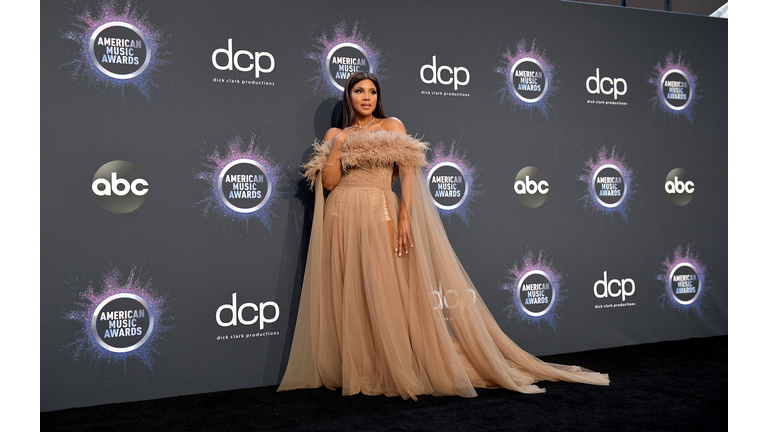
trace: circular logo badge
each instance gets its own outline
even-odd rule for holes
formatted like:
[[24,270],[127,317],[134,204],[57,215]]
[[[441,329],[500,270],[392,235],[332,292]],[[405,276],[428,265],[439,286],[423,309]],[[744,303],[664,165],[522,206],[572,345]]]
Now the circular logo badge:
[[549,184],[543,172],[539,169],[532,166],[528,166],[519,171],[515,179],[514,188],[517,198],[522,205],[529,208],[535,208],[540,206],[546,201],[549,190]]
[[331,83],[338,89],[343,91],[349,77],[354,73],[359,71],[368,72],[372,72],[370,58],[368,54],[364,49],[357,45],[352,43],[342,43],[331,49],[326,59],[326,70],[327,76]]
[[701,283],[699,275],[695,267],[689,263],[683,262],[674,267],[670,273],[669,282],[670,291],[673,298],[679,303],[683,305],[687,305],[693,303],[698,297],[700,293]]
[[548,85],[543,66],[538,60],[531,58],[523,58],[514,63],[510,70],[510,74],[509,78],[516,96],[521,100],[528,103],[535,103],[542,99],[546,93]]
[[597,169],[592,179],[592,186],[594,194],[601,205],[607,208],[613,208],[619,206],[626,197],[626,192],[625,176],[617,165],[610,164],[606,164]]
[[139,167],[127,161],[118,160],[104,164],[94,175],[92,183],[92,191],[99,205],[106,210],[113,213],[122,214],[129,213],[139,208],[144,202],[149,189],[149,185]]
[[678,206],[686,206],[692,199],[695,188],[693,181],[691,181],[687,172],[681,168],[675,168],[668,173],[665,183],[665,190],[671,202]]
[[137,349],[147,341],[154,327],[154,317],[151,307],[143,298],[133,294],[125,293],[114,295],[103,301],[96,309],[93,315],[91,327],[93,335],[98,344],[109,351],[121,353]]
[[517,287],[517,299],[522,310],[529,315],[536,317],[546,314],[551,308],[554,303],[554,292],[550,278],[545,272],[538,270],[532,270],[524,275],[520,280]]
[[89,47],[91,59],[96,67],[105,74],[115,79],[129,79],[138,76],[148,67],[151,57],[151,49],[143,32],[134,26],[123,22],[109,22],[96,29],[90,39]]
[[250,159],[240,159],[229,163],[220,173],[218,183],[218,192],[223,203],[231,209],[239,213],[251,213],[256,211],[266,204],[271,194],[272,186],[267,171],[261,163]]
[[671,69],[662,76],[660,83],[661,91],[665,103],[671,110],[683,110],[688,106],[691,100],[690,78],[682,71],[678,69]]
[[467,190],[466,175],[458,165],[452,162],[443,162],[434,166],[427,175],[427,180],[433,201],[438,208],[445,210],[453,210],[459,207],[465,200],[469,191]]

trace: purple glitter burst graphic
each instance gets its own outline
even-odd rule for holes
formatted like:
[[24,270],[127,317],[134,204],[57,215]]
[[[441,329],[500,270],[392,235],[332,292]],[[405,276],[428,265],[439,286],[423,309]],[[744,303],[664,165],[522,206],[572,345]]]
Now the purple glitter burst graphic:
[[[654,67],[654,72],[647,82],[655,87],[654,97],[650,100],[655,108],[669,115],[679,117],[681,115],[685,116],[691,124],[693,123],[694,107],[700,95],[698,88],[698,76],[690,69],[689,62],[682,59],[682,52],[676,56],[671,51],[665,58],[663,64],[660,60]],[[688,101],[683,107],[673,107],[667,101],[667,96],[664,89],[664,77],[671,73],[676,73],[682,75],[686,78],[689,92],[688,97]]]
[[[465,190],[465,197],[462,203],[454,209],[448,210],[437,207],[438,212],[442,216],[447,217],[450,224],[451,216],[456,215],[468,226],[468,222],[472,213],[471,206],[475,199],[475,195],[480,193],[475,166],[469,163],[466,157],[466,151],[459,153],[455,142],[452,142],[450,148],[446,150],[446,145],[441,141],[431,147],[431,157],[429,157],[423,171],[427,175],[437,166],[446,163],[454,164],[464,174]],[[427,177],[426,182],[430,181]]]
[[[208,185],[206,196],[199,204],[203,204],[203,213],[205,217],[215,213],[219,221],[244,222],[247,230],[250,219],[259,220],[270,232],[272,221],[275,217],[275,202],[286,193],[279,188],[284,178],[283,165],[274,163],[268,155],[268,147],[262,150],[255,136],[251,138],[247,147],[240,136],[236,136],[226,142],[227,147],[224,154],[220,154],[219,149],[215,149],[213,153],[207,157],[206,170],[197,173],[195,178],[206,181]],[[219,192],[219,179],[224,169],[230,164],[240,160],[246,160],[255,161],[265,168],[268,183],[271,187],[271,192],[262,206],[253,212],[242,212],[236,211],[224,203]]]
[[[73,357],[77,360],[88,357],[92,363],[101,364],[108,364],[122,363],[124,371],[129,358],[137,359],[151,371],[153,369],[154,357],[160,354],[156,346],[158,341],[162,339],[165,332],[174,327],[165,321],[172,321],[174,317],[167,317],[166,296],[159,295],[152,289],[151,278],[142,283],[138,269],[134,266],[127,278],[123,278],[121,272],[116,268],[103,275],[99,287],[90,282],[85,291],[79,294],[79,299],[76,303],[77,309],[68,313],[65,318],[78,322],[81,326],[76,339],[72,344],[76,348]],[[121,294],[131,294],[144,300],[149,307],[147,312],[153,315],[154,324],[151,332],[144,342],[135,349],[123,352],[114,352],[103,347],[98,341],[92,329],[92,322],[94,314],[102,303],[109,298]]]
[[[562,285],[562,275],[553,267],[552,262],[544,257],[544,252],[540,251],[537,257],[531,250],[524,257],[521,264],[515,263],[514,267],[509,270],[508,282],[501,287],[512,294],[508,308],[508,319],[516,318],[520,322],[539,325],[543,321],[548,323],[556,331],[557,312],[560,302],[566,298]],[[545,274],[551,285],[551,294],[550,303],[545,313],[537,315],[529,314],[520,302],[518,287],[524,277],[533,273]]]
[[[702,299],[706,294],[708,289],[707,280],[707,268],[703,265],[699,259],[698,254],[692,253],[690,245],[684,250],[682,246],[677,246],[671,257],[667,257],[662,263],[661,268],[661,273],[655,278],[664,284],[664,293],[658,298],[662,305],[674,310],[685,311],[693,310],[700,316],[702,316]],[[674,270],[682,266],[684,266],[692,268],[697,278],[698,284],[698,290],[693,298],[685,302],[679,301],[672,282],[672,277]]]
[[[591,158],[586,162],[583,174],[577,178],[586,184],[586,192],[583,198],[585,209],[590,208],[599,213],[610,215],[612,219],[614,213],[620,214],[626,222],[629,210],[629,204],[635,192],[636,186],[634,180],[634,170],[625,164],[623,156],[618,155],[615,146],[609,154],[605,146],[599,150],[596,158]],[[620,173],[623,180],[624,190],[624,194],[621,200],[613,206],[607,206],[600,200],[593,186],[593,182],[597,172],[607,166],[612,166]]]
[[314,83],[314,90],[316,94],[323,94],[330,97],[339,97],[343,92],[343,90],[339,90],[329,76],[326,66],[326,62],[332,50],[336,47],[342,44],[351,44],[361,48],[367,55],[369,62],[368,68],[371,73],[375,74],[380,81],[386,78],[382,73],[383,71],[380,67],[382,60],[382,52],[371,43],[369,35],[363,36],[360,32],[357,21],[349,32],[346,23],[341,22],[334,27],[333,35],[329,38],[324,31],[320,37],[316,38],[315,47],[317,51],[308,53],[307,52],[306,57],[317,62],[318,65],[316,74],[313,79]]
[[[536,46],[536,39],[533,40],[529,48],[525,39],[521,39],[516,45],[514,54],[510,49],[503,54],[502,65],[496,68],[495,71],[503,75],[505,85],[501,88],[502,100],[509,100],[513,105],[523,109],[527,109],[531,114],[534,108],[538,109],[547,119],[551,105],[551,95],[559,89],[555,84],[555,66],[552,62],[548,60],[545,54],[547,50],[542,50]],[[520,97],[518,92],[510,76],[513,68],[518,62],[526,59],[538,64],[542,71],[546,88],[540,96],[534,100],[526,100]]]
[[[94,17],[88,8],[75,18],[76,22],[72,24],[77,29],[64,32],[62,36],[78,44],[78,49],[75,57],[69,64],[75,67],[71,74],[73,79],[83,76],[92,86],[119,89],[124,99],[126,85],[136,88],[149,101],[152,89],[157,87],[154,77],[164,65],[171,61],[161,58],[166,54],[160,51],[165,42],[163,31],[156,28],[147,20],[147,13],[141,14],[135,10],[131,10],[131,0],[127,1],[122,11],[118,11],[117,0],[105,0],[100,3],[99,13]],[[145,69],[136,76],[124,79],[112,77],[101,71],[91,58],[90,45],[90,40],[95,31],[104,25],[116,22],[123,23],[133,27],[143,34],[146,41],[147,49],[152,55],[145,60],[147,64]]]

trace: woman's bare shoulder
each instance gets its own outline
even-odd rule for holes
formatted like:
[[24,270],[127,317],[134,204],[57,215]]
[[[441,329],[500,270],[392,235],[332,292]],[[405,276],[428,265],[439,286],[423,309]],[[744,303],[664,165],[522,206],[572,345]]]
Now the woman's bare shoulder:
[[323,140],[324,142],[328,142],[331,140],[342,131],[341,129],[336,127],[331,127],[325,134]]
[[387,117],[381,121],[380,125],[382,129],[389,131],[404,133],[407,133],[404,124],[398,118],[394,117]]

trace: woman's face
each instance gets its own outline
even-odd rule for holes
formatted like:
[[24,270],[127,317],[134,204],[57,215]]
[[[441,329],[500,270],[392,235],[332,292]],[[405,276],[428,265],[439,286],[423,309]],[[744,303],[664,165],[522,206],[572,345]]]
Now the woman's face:
[[357,116],[366,117],[372,115],[377,105],[378,96],[375,84],[370,79],[364,79],[353,86],[350,93],[350,97],[353,109]]

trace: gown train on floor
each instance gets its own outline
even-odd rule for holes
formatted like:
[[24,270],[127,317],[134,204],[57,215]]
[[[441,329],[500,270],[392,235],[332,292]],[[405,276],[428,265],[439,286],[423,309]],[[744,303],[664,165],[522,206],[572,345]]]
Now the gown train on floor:
[[[314,189],[314,214],[304,279],[289,361],[278,391],[325,386],[332,389],[341,388],[344,395],[360,393],[415,398],[421,394],[476,396],[475,388],[505,388],[524,393],[544,392],[535,383],[542,380],[608,385],[608,376],[579,367],[546,363],[521,349],[503,332],[484,303],[451,247],[438,212],[431,201],[422,170],[426,144],[408,135],[385,131],[351,133],[343,144],[341,161],[344,174],[339,184],[325,197],[321,173],[330,149],[329,143],[316,144],[315,153],[304,172]],[[406,255],[396,256],[390,232],[396,232],[400,204],[392,189],[393,163],[397,163],[400,177],[410,176],[412,185],[410,219],[414,247]]]

